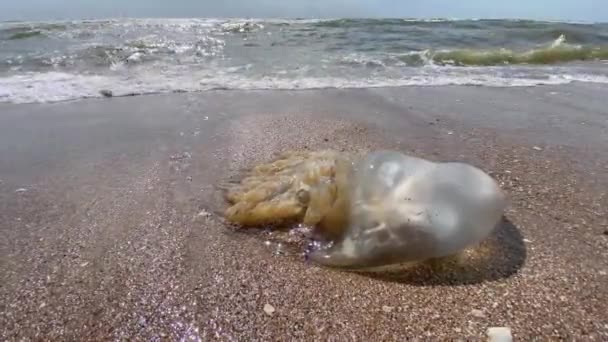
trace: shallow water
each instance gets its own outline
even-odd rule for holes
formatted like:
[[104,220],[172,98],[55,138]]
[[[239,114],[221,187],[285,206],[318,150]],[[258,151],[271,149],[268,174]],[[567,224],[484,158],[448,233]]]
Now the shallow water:
[[118,19],[110,20],[55,22],[0,22],[0,102],[24,102],[57,101],[102,96],[99,90],[110,89],[115,96],[150,93],[218,89],[292,89],[460,84],[490,86],[531,86],[541,84],[558,84],[576,81],[608,83],[608,68],[604,61],[608,58],[608,24],[593,24],[504,20],[414,20],[404,19],[278,20],[212,19]]

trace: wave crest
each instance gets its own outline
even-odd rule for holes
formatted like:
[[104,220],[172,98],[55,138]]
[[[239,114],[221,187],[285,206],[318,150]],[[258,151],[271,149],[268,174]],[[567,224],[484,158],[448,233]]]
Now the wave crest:
[[603,60],[608,60],[608,47],[589,46],[571,45],[566,43],[565,35],[561,35],[547,47],[518,52],[510,49],[483,50],[467,49],[455,50],[433,51],[427,50],[420,52],[401,55],[399,59],[411,66],[417,66],[430,63],[436,65],[469,66],[484,66],[517,65],[525,64],[544,65],[578,61]]

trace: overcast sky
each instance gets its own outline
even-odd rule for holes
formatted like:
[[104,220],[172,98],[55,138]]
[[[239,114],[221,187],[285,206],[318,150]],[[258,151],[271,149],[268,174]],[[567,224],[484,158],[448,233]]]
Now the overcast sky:
[[520,18],[581,21],[599,21],[608,22],[608,0],[376,0],[0,0],[0,20],[35,20],[101,18],[126,16],[131,17],[331,17],[436,17],[461,18]]

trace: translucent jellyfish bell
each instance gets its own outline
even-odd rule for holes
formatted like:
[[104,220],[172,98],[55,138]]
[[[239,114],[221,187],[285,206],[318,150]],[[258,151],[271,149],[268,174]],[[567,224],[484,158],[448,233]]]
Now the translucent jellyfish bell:
[[479,169],[467,164],[454,162],[446,163],[437,163],[389,151],[377,151],[369,154],[354,165],[349,175],[344,196],[348,197],[348,209],[345,213],[347,223],[342,235],[326,248],[317,249],[309,255],[312,261],[326,266],[363,269],[403,264],[452,255],[483,240],[491,233],[502,216],[507,201],[498,185],[491,177]]

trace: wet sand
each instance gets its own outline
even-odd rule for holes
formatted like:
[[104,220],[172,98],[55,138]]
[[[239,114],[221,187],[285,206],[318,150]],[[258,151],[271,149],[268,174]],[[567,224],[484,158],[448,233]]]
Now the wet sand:
[[[607,340],[608,336],[608,113],[606,86],[587,84],[528,88],[447,87],[301,91],[225,91],[87,100],[65,103],[0,106],[0,340],[8,340],[312,340],[485,339],[487,327],[510,327],[515,339]],[[276,236],[259,231],[243,233],[227,227],[215,212],[223,206],[215,184],[255,162],[265,161],[282,150],[331,148],[348,150],[390,148],[435,160],[460,160],[473,163],[496,177],[510,197],[511,204],[496,232],[483,246],[489,253],[484,263],[457,270],[417,269],[397,275],[370,276],[321,268],[305,262],[295,249],[286,244],[277,252]],[[263,309],[267,303],[275,309],[270,315]]]

